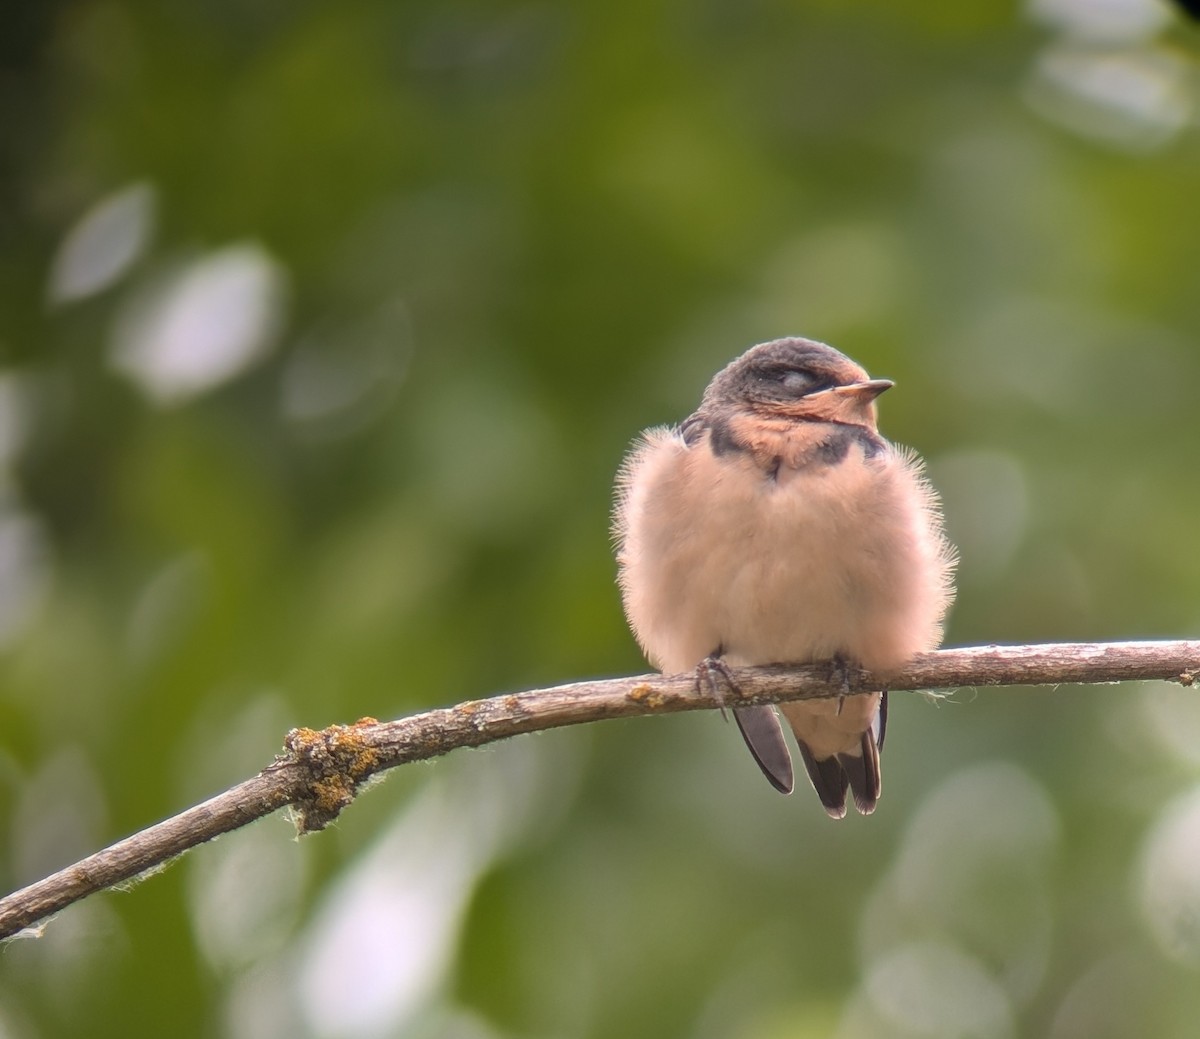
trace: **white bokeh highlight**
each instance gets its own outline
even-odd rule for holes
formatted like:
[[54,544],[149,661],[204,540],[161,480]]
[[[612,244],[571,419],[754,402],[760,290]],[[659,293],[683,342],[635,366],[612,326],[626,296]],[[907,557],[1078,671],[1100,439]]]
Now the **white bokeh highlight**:
[[16,460],[24,446],[32,427],[34,410],[29,377],[10,372],[0,371],[0,475],[5,475],[2,471]]
[[240,243],[206,254],[157,280],[127,303],[117,321],[110,353],[110,362],[160,405],[178,404],[230,381],[264,358],[270,352],[283,319],[286,279],[282,267],[257,243]]
[[413,329],[408,306],[400,299],[393,299],[356,321],[315,330],[301,339],[289,353],[280,382],[280,410],[286,420],[307,436],[317,439],[331,439],[352,434],[388,411],[406,375],[413,348]]
[[[297,944],[293,975],[298,1013],[305,1032],[323,1039],[381,1039],[402,1034],[418,1020],[449,1012],[444,992],[467,909],[480,878],[532,826],[556,815],[573,798],[580,764],[533,741],[522,740],[439,765],[396,822],[326,894]],[[235,1033],[247,1033],[234,1021]]]
[[1142,39],[1161,31],[1170,21],[1172,14],[1166,0],[1029,0],[1027,7],[1032,18],[1040,23],[1074,36],[1100,42],[1116,43]]
[[867,999],[883,1030],[876,1034],[927,1039],[960,1039],[966,1035],[976,1039],[1008,1039],[1017,1033],[1010,999],[983,965],[953,946],[929,942],[917,942],[895,948],[872,966],[865,982]]
[[1138,900],[1146,923],[1159,948],[1168,958],[1193,967],[1200,966],[1200,786],[1168,804],[1149,833],[1143,849],[1136,883]]
[[139,181],[103,199],[86,212],[65,237],[53,261],[49,277],[48,296],[52,303],[65,303],[89,297],[115,284],[143,254],[152,236],[155,212],[155,192],[150,184]]
[[1167,143],[1190,123],[1194,114],[1191,83],[1193,70],[1186,61],[1166,50],[1149,47],[1114,51],[1094,49],[1069,44],[1048,48],[1039,58],[1025,92],[1026,100],[1039,115],[1084,137],[1130,152],[1150,151]]
[[220,971],[245,967],[282,948],[293,933],[306,880],[306,857],[298,853],[294,843],[282,838],[284,831],[280,825],[249,826],[223,838],[215,847],[198,852],[189,862],[189,903],[198,946],[210,966]]
[[[1006,761],[983,762],[951,774],[925,798],[908,828],[894,863],[865,901],[861,921],[860,939],[867,997],[875,1015],[891,1022],[884,1034],[927,1035],[1008,1035],[1018,1010],[1035,997],[1047,974],[1053,934],[1050,874],[1061,840],[1058,816],[1045,791],[1027,772]],[[950,1031],[904,1018],[903,1003],[890,1004],[881,995],[896,990],[896,977],[937,977],[930,962],[950,963],[989,1006],[975,1029],[965,1028],[961,1014],[967,1012],[948,991],[938,998],[948,1002],[936,1012],[949,1023]],[[850,1016],[862,1011],[861,994]]]
[[1024,99],[1039,116],[1075,134],[1116,149],[1135,153],[1153,150],[1172,140],[1193,121],[1195,64],[1164,38],[1176,14],[1165,0],[1030,0],[1026,7],[1030,18],[1054,31],[1054,39],[1041,51],[1025,83]]
[[21,785],[12,815],[10,835],[5,843],[11,857],[13,875],[19,884],[31,883],[62,868],[64,864],[77,861],[101,846],[108,815],[103,783],[93,763],[81,747],[66,744],[40,764]]
[[0,651],[17,642],[28,630],[41,611],[50,590],[52,574],[52,557],[50,539],[41,520],[36,516],[7,502],[0,502]]

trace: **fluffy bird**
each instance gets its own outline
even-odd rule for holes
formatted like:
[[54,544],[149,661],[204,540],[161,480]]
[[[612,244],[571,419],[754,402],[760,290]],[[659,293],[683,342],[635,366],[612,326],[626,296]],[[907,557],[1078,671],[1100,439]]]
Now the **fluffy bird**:
[[[829,661],[885,674],[941,642],[943,618],[953,597],[954,551],[944,536],[939,503],[914,452],[887,442],[878,432],[875,400],[894,383],[869,377],[864,369],[834,348],[805,338],[785,338],[754,346],[718,373],[708,386],[698,409],[678,427],[655,427],[641,434],[618,475],[614,522],[621,593],[629,624],[652,665],[667,673],[696,669],[700,680],[740,665]],[[811,783],[830,817],[844,817],[848,791],[861,814],[873,812],[881,793],[880,753],[886,726],[886,690],[825,700],[795,701],[778,706],[793,732]],[[775,707],[751,706],[732,710],[744,739],[769,782],[786,794],[794,786],[791,759]]]

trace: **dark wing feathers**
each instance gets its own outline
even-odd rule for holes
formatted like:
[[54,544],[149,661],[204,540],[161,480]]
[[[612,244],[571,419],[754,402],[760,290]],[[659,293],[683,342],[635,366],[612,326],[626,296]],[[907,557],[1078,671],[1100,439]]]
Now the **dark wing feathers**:
[[[808,776],[828,815],[839,819],[845,817],[847,794],[851,793],[856,809],[864,815],[874,811],[881,793],[880,753],[886,731],[887,695],[884,691],[874,725],[862,733],[859,753],[838,755],[818,761],[801,739],[797,741]],[[792,791],[794,784],[792,763],[779,718],[772,706],[733,708],[734,717],[749,750],[765,776],[774,788],[786,794]]]
[[780,792],[787,794],[792,791],[794,782],[791,758],[777,713],[772,706],[754,706],[732,709],[735,719],[748,748],[768,781]]
[[840,819],[846,815],[846,795],[848,787],[848,777],[837,758],[830,758],[819,761],[815,759],[808,748],[801,740],[797,742],[811,782],[827,813],[831,818]]
[[812,784],[826,811],[832,818],[843,818],[846,813],[846,797],[849,790],[859,812],[865,815],[874,812],[881,793],[881,774],[880,751],[886,728],[886,694],[884,692],[876,722],[861,735],[860,752],[856,754],[841,754],[822,760],[817,760],[802,740],[797,740],[804,763]]

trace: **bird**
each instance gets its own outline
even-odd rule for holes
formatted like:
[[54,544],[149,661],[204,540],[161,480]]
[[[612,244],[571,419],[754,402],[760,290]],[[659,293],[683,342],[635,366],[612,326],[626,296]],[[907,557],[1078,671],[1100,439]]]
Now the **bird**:
[[[955,550],[945,535],[941,506],[916,452],[885,440],[878,431],[876,399],[895,383],[869,377],[865,369],[830,345],[800,337],[786,337],[752,346],[711,378],[697,410],[678,425],[650,427],[635,441],[617,472],[612,524],[625,617],[648,660],[663,673],[695,672],[721,698],[718,677],[734,688],[731,667],[829,661],[844,682],[853,664],[885,677],[920,652],[937,649],[954,592]],[[830,818],[844,818],[848,792],[861,815],[873,813],[881,794],[880,752],[886,731],[887,691],[881,690],[826,699],[797,700],[778,705],[795,738],[810,782]],[[785,794],[794,788],[792,762],[777,711],[770,705],[731,707],[743,738],[769,783]]]

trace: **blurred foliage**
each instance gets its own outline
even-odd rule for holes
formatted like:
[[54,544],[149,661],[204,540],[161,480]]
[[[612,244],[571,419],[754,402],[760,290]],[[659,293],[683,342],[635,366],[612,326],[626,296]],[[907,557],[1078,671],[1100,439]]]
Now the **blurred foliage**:
[[[267,763],[288,727],[400,714],[506,690],[644,668],[620,615],[606,526],[612,473],[639,428],[685,417],[712,371],[751,343],[789,333],[826,339],[899,386],[883,403],[884,432],[927,456],[963,559],[949,643],[1184,636],[1200,629],[1199,357],[1197,32],[1153,0],[894,4],[874,0],[703,0],[657,4],[344,0],[339,4],[42,0],[11,11],[0,41],[0,872],[7,891],[220,789]],[[1185,691],[1152,686],[895,696],[881,811],[832,825],[807,791],[779,799],[715,715],[616,723],[545,734],[403,770],[356,804],[334,830],[296,845],[278,818],[220,840],[133,889],[66,910],[42,936],[0,948],[0,1037],[108,1036],[545,1037],[1192,1036],[1200,1013],[1200,706]]]

